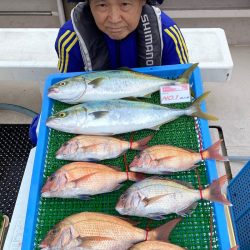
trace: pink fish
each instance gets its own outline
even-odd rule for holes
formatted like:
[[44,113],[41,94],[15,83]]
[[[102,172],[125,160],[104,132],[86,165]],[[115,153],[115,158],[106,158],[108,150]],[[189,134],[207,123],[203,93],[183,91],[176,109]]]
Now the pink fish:
[[131,142],[126,141],[118,139],[113,137],[103,136],[95,136],[81,135],[73,138],[63,144],[56,154],[56,158],[59,159],[74,161],[100,161],[100,160],[116,158],[125,153],[129,149],[138,150],[142,150],[146,148],[148,143],[151,139],[152,135],[149,136],[137,141]]
[[40,243],[40,248],[48,250],[64,249],[85,250],[127,250],[135,244],[146,240],[158,240],[163,241],[167,240],[170,233],[175,226],[180,222],[180,218],[172,220],[165,224],[148,232],[145,230],[134,226],[135,223],[129,220],[106,214],[90,212],[77,213],[66,218],[53,227],[48,233],[44,240]]
[[227,158],[219,154],[221,139],[214,144],[206,150],[201,153],[172,146],[166,145],[158,145],[147,148],[140,153],[138,157],[137,155],[132,162],[129,167],[131,171],[138,172],[153,174],[168,174],[174,172],[187,171],[198,166],[195,165],[203,159],[213,159],[222,161],[226,161]]
[[130,172],[126,173],[114,168],[99,164],[86,162],[75,162],[63,166],[48,178],[45,184],[42,189],[42,197],[79,198],[85,200],[91,198],[88,196],[104,193],[111,192],[120,188],[122,183],[128,179],[132,181],[136,181],[144,179],[142,174]]
[[196,207],[198,203],[197,202],[202,199],[212,201],[216,201],[226,205],[232,205],[221,192],[221,188],[227,180],[226,175],[216,180],[208,187],[200,191],[193,188],[190,183],[164,178],[156,177],[156,176],[148,178],[134,184],[127,189],[125,193],[122,194],[116,206],[116,210],[123,215],[127,215],[151,218],[152,219],[159,220],[164,219],[167,214],[175,213],[181,216],[185,216],[193,211]]

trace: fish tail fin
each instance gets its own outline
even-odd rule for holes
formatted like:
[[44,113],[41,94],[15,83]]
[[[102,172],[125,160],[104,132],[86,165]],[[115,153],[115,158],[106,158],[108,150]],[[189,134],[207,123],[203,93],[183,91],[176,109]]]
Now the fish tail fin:
[[131,181],[136,181],[134,182],[140,181],[144,179],[145,179],[145,175],[140,173],[132,172],[128,172],[128,179]]
[[171,232],[182,219],[183,218],[177,218],[168,222],[163,225],[148,232],[148,240],[156,240],[168,242],[169,236]]
[[153,135],[150,135],[140,140],[136,141],[131,144],[131,149],[138,150],[142,150],[148,147],[147,143],[153,138]]
[[192,73],[198,65],[198,63],[194,63],[196,64],[192,64],[191,67],[188,68],[182,75],[177,78],[177,81],[183,83],[188,83],[189,81],[189,79]]
[[220,154],[220,152],[219,152],[222,140],[219,140],[211,146],[206,150],[203,152],[202,153],[204,159],[212,159],[220,161],[227,161],[228,159],[228,158]]
[[211,120],[215,121],[219,119],[218,118],[212,115],[204,113],[201,109],[200,107],[200,103],[205,99],[210,92],[208,92],[210,91],[206,92],[194,101],[193,103],[189,109],[190,110],[193,112],[190,114],[189,115],[196,117],[202,118],[207,120]]
[[219,202],[225,205],[231,205],[230,201],[222,194],[221,189],[224,184],[227,180],[227,176],[225,175],[218,179],[213,181],[211,185],[204,190],[203,189],[203,193],[204,199],[208,200],[213,201]]

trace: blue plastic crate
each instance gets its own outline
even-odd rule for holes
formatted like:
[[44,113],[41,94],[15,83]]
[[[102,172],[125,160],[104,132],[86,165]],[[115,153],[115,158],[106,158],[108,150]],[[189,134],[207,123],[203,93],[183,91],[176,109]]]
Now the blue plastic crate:
[[[39,207],[40,193],[43,182],[44,163],[45,161],[49,137],[49,129],[46,125],[46,121],[52,111],[54,101],[47,97],[47,92],[49,87],[53,84],[61,80],[81,74],[82,72],[77,73],[55,74],[50,75],[45,83],[41,117],[40,120],[40,128],[34,164],[34,168],[32,176],[28,205],[22,247],[23,250],[28,250],[34,248],[35,233]],[[217,203],[213,203],[214,213],[214,219],[216,226],[217,236],[219,243],[220,249],[224,250],[228,250],[230,246],[226,220],[223,205]],[[154,75],[161,77],[171,76],[172,77],[177,77],[192,65],[189,64],[182,65],[161,66],[133,69],[136,71]],[[192,87],[196,96],[200,96],[203,92],[201,77],[199,68],[196,68],[192,75],[190,80],[193,85]],[[203,140],[203,147],[206,148],[211,145],[211,141],[208,124],[206,120],[200,118],[199,123]],[[208,161],[206,161],[207,177],[209,183],[218,178],[215,163],[212,159]],[[201,109],[205,112],[206,110],[204,101],[201,105]]]
[[236,240],[240,250],[250,250],[250,160],[230,183],[227,189],[228,191],[228,197],[233,205],[230,209]]

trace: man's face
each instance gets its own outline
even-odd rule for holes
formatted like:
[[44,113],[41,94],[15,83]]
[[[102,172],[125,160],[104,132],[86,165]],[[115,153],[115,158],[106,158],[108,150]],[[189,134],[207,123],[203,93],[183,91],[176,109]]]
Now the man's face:
[[106,34],[111,38],[116,40],[120,40],[124,38],[133,31],[137,28],[140,19],[142,8],[146,0],[90,0],[90,8],[96,23],[99,29]]

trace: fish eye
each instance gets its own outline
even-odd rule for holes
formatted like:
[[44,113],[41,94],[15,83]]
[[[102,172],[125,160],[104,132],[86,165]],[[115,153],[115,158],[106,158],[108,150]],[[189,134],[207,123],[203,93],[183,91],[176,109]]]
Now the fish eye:
[[54,174],[50,176],[49,179],[51,181],[53,181],[55,179],[56,175]]
[[65,142],[62,146],[66,147],[67,146],[69,145],[69,142]]
[[61,118],[63,118],[67,115],[66,114],[65,112],[61,112],[57,115]]
[[67,84],[64,82],[60,82],[59,85],[61,86],[65,86]]
[[59,228],[53,228],[51,232],[53,234],[57,234],[59,232]]

